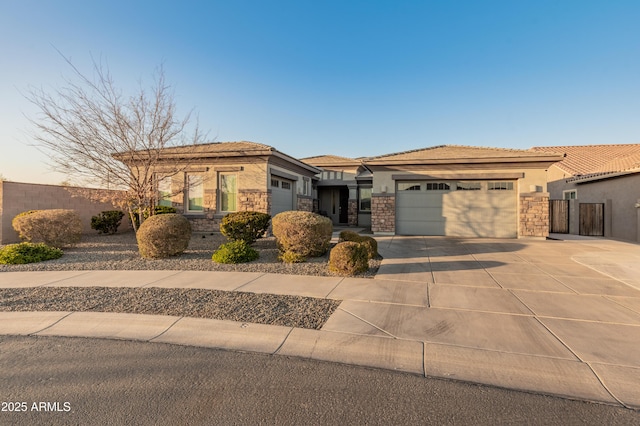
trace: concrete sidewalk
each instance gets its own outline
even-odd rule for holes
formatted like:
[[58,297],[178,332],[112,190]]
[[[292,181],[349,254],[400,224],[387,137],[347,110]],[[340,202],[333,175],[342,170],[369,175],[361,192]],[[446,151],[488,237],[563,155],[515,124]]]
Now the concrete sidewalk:
[[67,286],[105,286],[201,288],[287,294],[344,300],[320,331],[195,318],[87,312],[0,312],[0,334],[96,337],[160,342],[285,355],[398,370],[429,376],[449,378],[516,389],[640,408],[640,245],[600,239],[568,241],[462,239],[433,237],[377,237],[384,260],[375,279],[295,276],[255,273],[176,271],[116,271],[0,272],[0,287]]

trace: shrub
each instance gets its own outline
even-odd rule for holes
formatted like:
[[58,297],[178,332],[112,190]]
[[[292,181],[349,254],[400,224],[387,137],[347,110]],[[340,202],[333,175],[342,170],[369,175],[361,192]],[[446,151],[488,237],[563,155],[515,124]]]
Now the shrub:
[[286,261],[285,259],[298,259],[302,261],[308,257],[315,257],[323,255],[329,249],[332,232],[332,223],[330,219],[310,212],[302,211],[286,211],[276,215],[272,220],[272,232],[275,237],[280,254],[281,260]]
[[372,237],[368,236],[364,236],[352,231],[342,231],[339,235],[340,241],[348,241],[357,242],[363,244],[367,248],[368,252],[368,258],[372,259],[378,256],[378,246],[377,241]]
[[249,244],[254,243],[257,239],[262,237],[268,229],[271,216],[264,213],[252,211],[243,211],[239,212],[230,213],[223,217],[220,227],[220,232],[232,241],[242,240]]
[[0,264],[23,264],[39,262],[58,258],[62,256],[63,254],[62,250],[47,245],[43,243],[37,243],[23,242],[23,243],[7,245],[1,248],[0,249]]
[[340,275],[354,275],[365,272],[368,268],[368,255],[366,247],[359,243],[350,241],[346,241],[337,244],[330,252],[329,266],[329,270]]
[[123,211],[116,210],[111,211],[103,211],[98,215],[92,217],[91,222],[91,228],[105,234],[115,234],[119,226],[124,215]]
[[82,224],[80,218],[76,212],[72,210],[58,209],[41,210],[25,212],[16,216],[12,222],[13,227],[18,233],[21,239],[35,243],[44,243],[50,246],[60,248],[73,245],[80,241],[82,234]]
[[218,263],[233,264],[249,262],[259,258],[259,253],[254,249],[244,240],[236,240],[221,245],[213,254],[212,259],[213,261]]
[[177,214],[161,214],[152,216],[146,220],[140,227],[136,236],[140,255],[145,258],[165,258],[183,253],[187,249],[191,236],[191,224],[184,216]]
[[[169,206],[156,206],[154,209],[154,215],[169,214],[174,214],[177,212],[176,208]],[[136,229],[139,229],[140,225],[139,216],[139,209],[137,209],[132,212],[133,214],[133,221],[134,219]],[[148,209],[142,212],[144,221],[150,217]]]

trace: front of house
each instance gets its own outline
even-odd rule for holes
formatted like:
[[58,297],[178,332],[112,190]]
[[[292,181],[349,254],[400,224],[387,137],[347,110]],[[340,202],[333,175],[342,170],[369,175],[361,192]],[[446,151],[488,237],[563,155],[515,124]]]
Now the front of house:
[[548,194],[546,190],[546,172],[550,165],[562,159],[559,154],[533,151],[457,146],[439,146],[374,157],[353,159],[329,155],[296,159],[268,146],[251,142],[228,142],[207,144],[177,149],[190,149],[191,161],[183,173],[157,182],[159,204],[172,205],[189,218],[198,232],[216,230],[223,216],[232,211],[255,210],[273,215],[286,210],[308,210],[327,216],[337,225],[367,227],[377,235],[430,235],[503,238],[544,237],[548,234]]

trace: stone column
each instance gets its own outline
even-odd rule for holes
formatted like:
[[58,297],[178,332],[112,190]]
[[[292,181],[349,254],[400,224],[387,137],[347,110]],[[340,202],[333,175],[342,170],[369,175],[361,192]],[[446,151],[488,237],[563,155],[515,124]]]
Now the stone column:
[[381,193],[379,194],[372,194],[371,226],[373,234],[391,235],[395,235],[395,194]]

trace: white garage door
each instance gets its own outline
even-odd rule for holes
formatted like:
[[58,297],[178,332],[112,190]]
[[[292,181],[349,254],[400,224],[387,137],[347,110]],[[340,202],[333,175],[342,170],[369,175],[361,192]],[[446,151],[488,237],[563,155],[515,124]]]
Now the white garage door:
[[396,184],[396,233],[400,235],[439,235],[463,237],[517,238],[517,212],[516,181],[471,181],[467,182],[453,181],[401,181]]
[[271,181],[271,215],[272,217],[281,212],[286,211],[293,210],[293,196],[294,182],[280,177],[272,176]]

